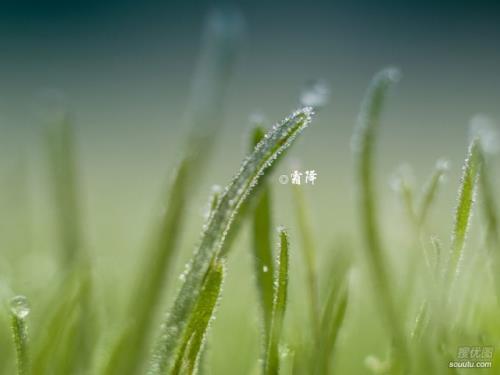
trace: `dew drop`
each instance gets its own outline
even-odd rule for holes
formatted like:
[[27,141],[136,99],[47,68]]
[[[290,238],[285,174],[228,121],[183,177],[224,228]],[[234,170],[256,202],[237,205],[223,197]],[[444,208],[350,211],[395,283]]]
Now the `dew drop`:
[[263,272],[266,273],[270,270],[269,269],[267,265],[264,265],[263,268]]
[[13,297],[10,301],[10,308],[12,313],[17,317],[21,319],[24,319],[29,315],[30,311],[30,307],[27,298],[21,295],[20,295]]
[[320,108],[325,106],[328,102],[330,98],[330,87],[325,81],[321,80],[315,80],[307,83],[300,95],[300,101],[301,105],[308,106],[316,108]]

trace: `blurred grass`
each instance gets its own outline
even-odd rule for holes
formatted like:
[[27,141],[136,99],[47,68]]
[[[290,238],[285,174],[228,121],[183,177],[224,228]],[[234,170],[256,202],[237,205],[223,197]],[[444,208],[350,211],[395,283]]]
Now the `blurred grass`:
[[[214,15],[210,19],[187,113],[188,134],[168,187],[159,202],[165,209],[147,230],[146,243],[138,246],[138,264],[122,256],[118,234],[105,227],[106,245],[94,250],[85,225],[100,218],[85,216],[85,197],[74,125],[67,113],[47,131],[46,147],[54,217],[45,219],[56,228],[56,236],[47,235],[49,251],[42,251],[30,263],[23,259],[24,253],[38,254],[39,232],[25,232],[23,226],[5,236],[33,238],[1,253],[0,298],[6,303],[17,292],[30,296],[31,314],[17,314],[9,307],[0,310],[0,373],[17,374],[144,374],[149,365],[151,374],[228,374],[243,373],[290,374],[429,374],[462,373],[448,368],[448,362],[456,359],[458,346],[498,346],[500,340],[499,283],[500,256],[494,160],[478,137],[472,141],[464,166],[456,212],[438,212],[443,166],[438,164],[428,179],[417,201],[414,186],[404,179],[401,184],[403,199],[396,204],[410,219],[409,228],[395,223],[399,218],[376,186],[386,179],[376,166],[385,95],[395,77],[392,68],[376,75],[367,92],[355,130],[354,155],[359,222],[342,237],[331,227],[317,221],[345,221],[350,214],[345,207],[330,212],[323,201],[318,213],[308,199],[314,193],[313,186],[278,186],[270,163],[282,160],[284,150],[309,120],[309,110],[299,111],[269,131],[254,128],[251,141],[253,152],[227,189],[213,194],[199,249],[176,280],[180,265],[192,255],[188,248],[198,235],[189,228],[201,220],[192,214],[197,185],[203,180],[214,145],[220,146],[224,94],[230,78],[241,30],[239,15]],[[0,193],[23,191],[27,181],[7,178]],[[290,223],[290,231],[279,231],[279,246],[273,251],[273,222]],[[112,257],[115,270],[95,267],[101,253]],[[498,360],[495,355],[493,370],[480,370],[482,374],[498,374]],[[346,177],[337,173],[338,162],[329,163],[337,179]],[[441,240],[451,226],[454,230],[450,242]],[[283,205],[285,195],[292,199],[293,210]],[[39,280],[42,273],[43,287],[31,284],[30,279]],[[22,210],[21,219],[30,221],[29,210]],[[172,301],[166,317],[157,316]],[[127,215],[135,215],[132,201]],[[483,204],[475,207],[476,193]],[[349,202],[348,191],[341,199]],[[10,271],[24,267],[24,273]],[[16,217],[12,210],[3,215]]]

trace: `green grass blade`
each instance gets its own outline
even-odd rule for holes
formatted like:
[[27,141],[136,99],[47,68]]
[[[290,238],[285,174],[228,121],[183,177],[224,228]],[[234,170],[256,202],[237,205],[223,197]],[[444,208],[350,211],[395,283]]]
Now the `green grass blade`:
[[88,360],[90,353],[81,354],[82,350],[89,350],[90,343],[83,343],[86,338],[94,336],[95,332],[87,325],[91,317],[83,302],[88,296],[90,281],[86,274],[87,269],[75,269],[74,272],[68,274],[63,283],[63,287],[57,289],[57,293],[51,300],[44,323],[44,327],[38,331],[39,336],[34,338],[33,349],[32,371],[34,375],[73,373],[86,367],[89,363],[79,363],[84,359]]
[[264,365],[264,373],[267,375],[275,375],[279,374],[280,365],[279,352],[279,343],[280,343],[287,301],[289,252],[289,242],[287,233],[284,229],[280,229],[279,235],[280,241],[280,248],[279,257],[276,266],[277,272],[275,278],[274,298],[273,305],[272,318],[267,347],[267,352]]
[[166,322],[160,333],[160,339],[154,354],[149,374],[164,374],[172,363],[172,358],[182,337],[185,333],[186,324],[200,290],[203,278],[210,264],[217,256],[223,244],[224,239],[239,208],[257,184],[259,179],[282,151],[289,147],[297,135],[310,123],[312,112],[310,108],[304,108],[294,113],[273,128],[255,148],[252,154],[244,161],[240,170],[222,194],[217,207],[208,222],[203,232],[200,244],[189,266],[189,270]]
[[[267,183],[263,181],[259,192],[255,197],[256,202],[253,212],[252,222],[253,240],[254,262],[255,272],[260,301],[264,320],[263,329],[265,336],[269,331],[273,302],[273,278],[274,270],[271,237],[272,218],[271,215],[271,192]],[[261,128],[255,128],[253,133],[252,142],[254,147],[261,141],[264,136],[264,130]],[[268,339],[264,337],[264,343]]]
[[192,374],[196,372],[203,345],[211,319],[213,318],[217,302],[220,296],[224,277],[224,267],[221,261],[211,266],[207,274],[201,291],[195,307],[186,328],[186,335],[178,353],[175,362],[172,374]]
[[24,296],[16,296],[10,300],[10,306],[11,328],[15,347],[17,366],[17,375],[26,375],[31,374],[30,367],[30,362],[28,350],[28,335],[26,319],[29,314],[30,310],[27,300]]
[[294,200],[294,205],[301,241],[301,247],[303,255],[305,261],[308,293],[310,308],[311,320],[313,337],[317,340],[320,334],[319,330],[320,320],[320,314],[318,298],[317,265],[316,264],[316,251],[312,231],[306,209],[306,204],[304,195],[302,189],[297,185],[293,185],[292,189]]
[[129,315],[133,320],[120,336],[101,367],[104,373],[117,375],[134,374],[141,365],[144,356],[148,350],[148,340],[153,330],[152,326],[164,286],[164,282],[171,265],[183,226],[187,200],[204,166],[207,162],[222,123],[221,118],[224,97],[235,62],[236,53],[240,38],[241,18],[237,12],[229,12],[215,11],[208,17],[204,35],[203,48],[193,85],[187,118],[187,122],[190,129],[187,142],[185,155],[176,171],[167,195],[167,209],[161,220],[154,242],[145,258],[144,265],[139,271],[139,281],[131,299]]
[[445,173],[447,172],[448,166],[447,162],[442,160],[437,160],[435,168],[424,187],[420,201],[418,212],[418,226],[421,227],[425,222],[428,216],[431,207],[434,202]]
[[367,92],[363,102],[355,131],[353,141],[353,150],[356,161],[358,207],[360,215],[362,234],[364,242],[363,250],[370,279],[377,297],[378,307],[385,319],[386,327],[392,331],[392,338],[403,361],[407,363],[408,355],[406,340],[391,294],[390,283],[387,266],[384,257],[377,216],[376,197],[374,189],[374,156],[382,109],[388,88],[399,79],[399,73],[396,69],[390,68],[378,73],[374,78]]
[[478,178],[480,169],[479,144],[479,140],[475,137],[471,142],[469,146],[466,159],[463,168],[459,190],[457,208],[456,206],[450,253],[448,258],[447,275],[447,282],[451,282],[453,278],[459,270],[458,266],[463,252],[472,214],[472,210],[474,203]]
[[332,352],[335,347],[338,335],[343,323],[348,301],[348,284],[347,275],[352,262],[351,257],[345,250],[335,252],[333,265],[329,269],[330,276],[328,282],[329,290],[323,308],[320,325],[319,347],[314,349],[315,353],[319,353],[313,357],[313,362],[311,368],[314,368],[316,374],[326,374],[331,372],[331,368]]
[[54,205],[55,203],[56,217],[61,246],[61,267],[65,268],[79,259],[82,248],[82,239],[79,202],[75,145],[74,132],[69,115],[67,113],[60,122],[54,124],[48,129],[47,138],[49,162],[49,170],[51,177]]

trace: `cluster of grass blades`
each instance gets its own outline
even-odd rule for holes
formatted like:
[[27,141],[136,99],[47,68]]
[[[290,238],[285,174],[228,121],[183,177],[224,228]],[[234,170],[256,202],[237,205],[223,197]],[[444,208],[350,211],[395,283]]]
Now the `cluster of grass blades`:
[[[25,297],[0,290],[9,297],[7,315],[10,321],[12,356],[0,352],[0,372],[22,375],[57,375],[80,374],[124,375],[147,374],[151,375],[203,373],[203,363],[209,330],[217,311],[228,269],[227,260],[237,233],[246,221],[251,225],[251,244],[261,332],[258,372],[267,375],[290,374],[342,374],[336,363],[338,345],[349,318],[349,309],[355,309],[350,273],[357,265],[349,246],[333,254],[333,266],[328,269],[325,292],[321,289],[314,228],[308,218],[306,198],[300,188],[292,187],[299,239],[296,247],[302,255],[310,321],[295,328],[300,334],[293,337],[286,334],[287,298],[289,294],[290,262],[295,245],[284,228],[278,227],[278,246],[274,250],[273,191],[267,178],[293,142],[310,123],[319,101],[323,105],[325,88],[318,85],[321,95],[305,95],[309,103],[266,131],[263,122],[256,123],[252,131],[250,152],[234,177],[224,189],[214,191],[210,199],[210,210],[198,245],[181,278],[182,283],[160,326],[156,326],[168,275],[176,256],[190,194],[220,131],[223,95],[234,63],[240,25],[236,14],[216,14],[210,18],[203,55],[189,110],[188,121],[192,129],[166,194],[166,210],[155,227],[138,268],[124,323],[113,329],[99,321],[91,260],[86,248],[79,205],[79,185],[75,143],[70,117],[65,115],[47,134],[49,162],[58,225],[60,286],[39,310],[43,327],[29,326],[30,306]],[[365,352],[365,371],[375,374],[458,374],[458,370],[447,367],[459,345],[496,345],[499,338],[483,318],[499,312],[496,304],[463,297],[475,293],[466,287],[469,275],[477,271],[478,258],[490,266],[493,289],[500,302],[500,238],[490,158],[484,139],[476,133],[472,135],[462,172],[449,249],[430,231],[427,225],[447,166],[439,161],[417,199],[412,185],[402,178],[399,185],[405,207],[417,240],[411,246],[418,251],[406,257],[413,263],[407,285],[400,285],[387,250],[390,242],[384,239],[377,191],[376,147],[380,133],[382,111],[389,88],[400,78],[397,69],[387,68],[375,76],[363,100],[353,139],[359,220],[361,271],[364,293],[373,295],[380,321],[385,333],[386,359]],[[484,251],[471,255],[465,250],[477,194],[481,195],[484,226]]]

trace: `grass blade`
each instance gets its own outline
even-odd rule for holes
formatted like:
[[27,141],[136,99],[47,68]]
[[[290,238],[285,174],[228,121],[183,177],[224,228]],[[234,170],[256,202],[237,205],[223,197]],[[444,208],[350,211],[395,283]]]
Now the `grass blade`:
[[17,296],[11,299],[10,304],[11,328],[15,347],[17,366],[17,375],[27,375],[31,373],[30,368],[30,363],[28,349],[28,336],[26,319],[29,314],[30,310],[27,299],[23,296]]
[[47,138],[49,162],[49,170],[51,174],[53,197],[56,213],[56,217],[61,245],[61,255],[60,259],[62,268],[72,264],[79,259],[80,253],[82,249],[82,239],[80,219],[80,211],[77,187],[78,186],[75,147],[74,132],[69,115],[65,114],[63,118],[59,122],[54,124],[48,129]]
[[[145,259],[144,265],[139,271],[138,282],[130,302],[129,315],[133,320],[119,338],[102,367],[104,373],[117,375],[134,374],[140,366],[144,355],[148,348],[147,342],[152,332],[152,327],[166,276],[170,268],[184,223],[184,215],[188,197],[210,155],[214,141],[220,131],[224,95],[235,64],[236,53],[241,31],[241,16],[236,12],[223,12],[217,10],[208,16],[204,35],[203,48],[192,90],[187,119],[190,130],[186,147],[187,151],[174,174],[167,196],[167,209],[161,220],[153,243]],[[139,298],[143,303],[137,304]]]
[[315,352],[319,351],[319,355],[313,357],[313,362],[311,368],[314,368],[316,374],[327,374],[331,372],[331,368],[332,352],[335,346],[339,332],[343,323],[348,301],[348,283],[347,276],[352,261],[350,255],[344,250],[336,251],[335,261],[329,269],[331,276],[328,281],[329,289],[323,308],[320,325],[319,347],[315,348]]
[[[255,272],[261,306],[263,314],[263,329],[265,336],[269,331],[272,313],[273,299],[273,278],[274,270],[271,240],[271,229],[272,225],[271,208],[271,192],[267,182],[262,182],[259,193],[255,197],[255,207],[253,211],[252,223],[253,239],[254,261]],[[264,138],[264,132],[262,128],[255,128],[253,133],[252,142],[254,147]],[[265,343],[268,337],[264,337]]]
[[301,245],[306,267],[307,283],[311,317],[313,337],[317,340],[320,334],[319,329],[320,321],[320,317],[318,297],[318,289],[316,263],[316,251],[311,228],[306,211],[306,204],[304,194],[298,185],[293,185],[292,189],[296,214],[301,241]]
[[374,78],[368,90],[362,105],[353,140],[353,151],[356,158],[357,174],[358,201],[364,244],[363,248],[369,274],[374,290],[377,295],[378,306],[385,319],[386,326],[392,330],[392,338],[403,362],[408,363],[408,353],[406,339],[390,292],[388,272],[383,253],[377,214],[376,200],[374,188],[374,154],[384,101],[388,88],[399,79],[399,73],[396,69],[390,68],[378,73]]
[[279,233],[280,245],[279,257],[276,264],[277,272],[275,278],[274,298],[273,305],[272,318],[267,347],[267,352],[264,365],[264,373],[267,375],[275,375],[279,374],[280,363],[279,358],[279,344],[281,337],[282,330],[287,301],[288,277],[289,249],[289,242],[287,233],[284,229],[280,229]]
[[418,212],[417,222],[420,229],[425,222],[428,216],[428,214],[432,205],[435,200],[438,191],[444,176],[444,175],[448,168],[448,163],[443,160],[438,160],[434,170],[424,187],[424,189],[420,201]]
[[204,231],[198,248],[191,262],[183,284],[165,324],[161,331],[160,337],[149,372],[150,375],[164,374],[172,363],[172,359],[185,332],[186,324],[200,290],[203,278],[210,264],[217,256],[224,242],[224,239],[239,208],[257,184],[259,179],[282,151],[289,147],[297,135],[310,123],[312,112],[310,108],[304,108],[294,113],[273,128],[255,148],[252,154],[244,161],[240,170],[222,194],[216,208],[208,222]]
[[185,340],[182,344],[176,359],[172,374],[193,374],[197,367],[205,337],[215,310],[217,302],[220,296],[224,277],[224,267],[222,261],[211,266],[207,274],[201,291],[195,307],[187,325]]
[[459,271],[459,264],[463,251],[470,223],[475,198],[477,182],[480,169],[479,144],[479,140],[475,137],[471,142],[469,146],[461,177],[461,183],[459,188],[458,201],[455,213],[455,217],[452,236],[451,248],[448,260],[447,275],[446,281],[450,283]]

